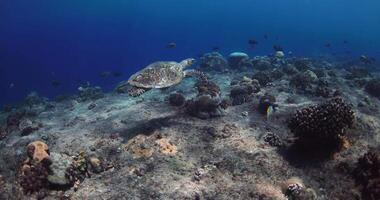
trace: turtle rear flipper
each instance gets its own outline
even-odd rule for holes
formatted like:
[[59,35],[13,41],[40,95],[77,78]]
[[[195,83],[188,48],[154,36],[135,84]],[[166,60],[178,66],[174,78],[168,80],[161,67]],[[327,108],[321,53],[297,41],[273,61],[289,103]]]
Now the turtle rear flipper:
[[136,97],[141,95],[147,91],[150,90],[145,88],[132,87],[128,90],[128,94],[133,97]]
[[184,73],[185,77],[196,77],[201,80],[208,80],[208,79],[207,75],[203,72],[196,70],[192,69],[190,70],[185,70]]

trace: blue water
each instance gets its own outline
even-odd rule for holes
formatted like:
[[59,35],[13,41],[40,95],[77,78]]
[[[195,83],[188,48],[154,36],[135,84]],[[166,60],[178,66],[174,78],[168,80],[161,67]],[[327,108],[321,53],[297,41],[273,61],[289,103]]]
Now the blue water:
[[[179,60],[211,51],[211,47],[218,46],[224,55],[234,51],[245,51],[251,56],[268,54],[272,52],[272,44],[280,44],[287,51],[291,51],[298,56],[313,56],[331,54],[345,55],[349,59],[364,54],[380,57],[380,1],[374,0],[227,0],[116,0],[109,1],[101,0],[66,0],[62,1],[42,0],[0,0],[0,87],[1,93],[0,104],[17,102],[24,98],[30,91],[36,91],[43,96],[52,97],[62,94],[74,94],[81,83],[89,82],[94,85],[99,85],[106,91],[112,90],[117,83],[128,78],[130,74],[150,63],[159,60]],[[98,74],[105,71],[119,71],[124,73],[121,77],[100,78]],[[252,50],[246,41],[254,37],[260,44]],[[173,49],[164,48],[168,42],[177,42],[177,48]],[[59,80],[62,84],[56,88],[51,85],[52,80]],[[332,43],[330,49],[323,46],[327,43]],[[263,38],[264,34],[268,34],[268,41]],[[349,44],[342,44],[345,39]],[[353,54],[345,54],[346,50]]]

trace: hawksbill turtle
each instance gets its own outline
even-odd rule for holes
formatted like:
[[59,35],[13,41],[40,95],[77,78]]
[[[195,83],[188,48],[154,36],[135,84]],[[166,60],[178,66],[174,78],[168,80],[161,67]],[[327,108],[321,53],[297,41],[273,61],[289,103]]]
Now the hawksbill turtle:
[[179,63],[171,61],[163,61],[155,62],[149,65],[143,69],[132,75],[127,82],[132,87],[128,90],[129,96],[138,96],[149,90],[153,88],[167,88],[171,86],[175,85],[181,82],[184,77],[197,75],[203,78],[206,77],[201,72],[194,70],[186,70],[184,69],[192,65],[196,61],[192,57],[184,60]]

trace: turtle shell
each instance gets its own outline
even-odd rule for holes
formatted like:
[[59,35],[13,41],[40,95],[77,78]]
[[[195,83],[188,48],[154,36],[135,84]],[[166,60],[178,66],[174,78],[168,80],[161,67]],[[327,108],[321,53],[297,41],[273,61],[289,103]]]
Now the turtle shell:
[[184,76],[183,69],[179,65],[179,63],[175,62],[155,62],[131,76],[128,82],[130,85],[141,88],[165,88],[177,84],[182,81]]

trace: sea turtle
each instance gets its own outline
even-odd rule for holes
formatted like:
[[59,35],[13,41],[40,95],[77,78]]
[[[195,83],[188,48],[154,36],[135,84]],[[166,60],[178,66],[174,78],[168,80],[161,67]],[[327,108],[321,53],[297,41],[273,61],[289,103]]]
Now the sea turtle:
[[191,66],[196,60],[192,58],[183,60],[179,63],[171,61],[163,61],[155,62],[149,65],[143,69],[132,75],[127,82],[132,87],[128,90],[129,96],[138,96],[142,94],[146,91],[153,88],[166,88],[172,86],[181,82],[185,76],[201,75],[200,72],[193,70],[185,70],[185,68]]

